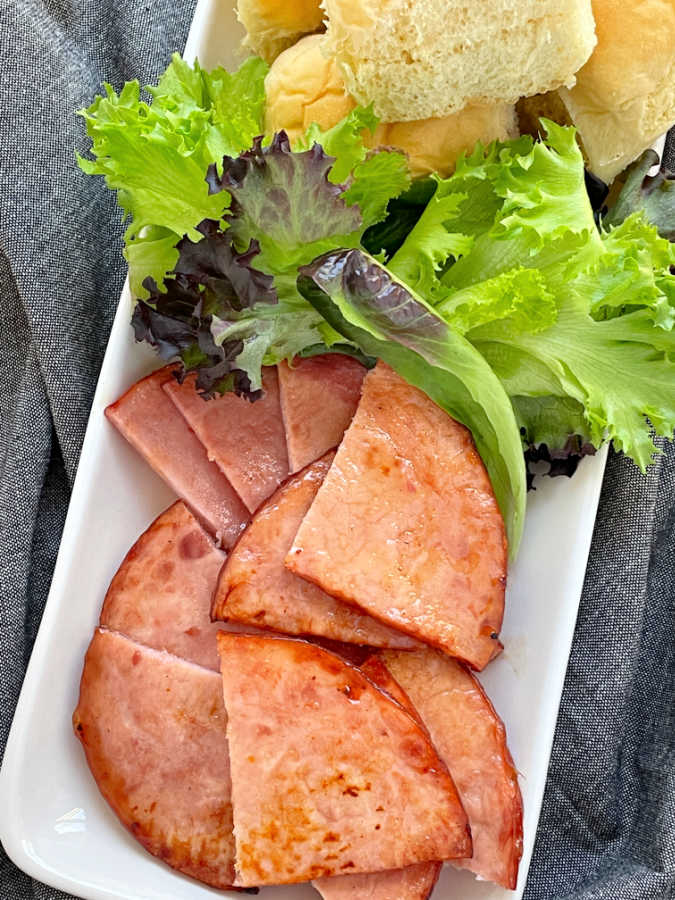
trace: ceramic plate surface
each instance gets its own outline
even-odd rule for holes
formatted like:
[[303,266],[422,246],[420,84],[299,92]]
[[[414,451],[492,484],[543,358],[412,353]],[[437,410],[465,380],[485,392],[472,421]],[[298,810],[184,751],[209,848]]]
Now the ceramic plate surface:
[[[84,654],[99,615],[106,588],[129,547],[153,519],[175,498],[104,418],[103,409],[141,376],[157,367],[157,357],[133,341],[130,325],[131,297],[124,288],[96,392],[49,599],[20,698],[0,777],[0,838],[11,859],[31,876],[85,899],[180,900],[243,895],[216,891],[178,874],[147,854],[117,821],[96,788],[71,727]],[[506,650],[480,677],[507,727],[510,748],[519,772],[524,804],[524,851],[517,891],[511,892],[477,880],[469,873],[446,867],[433,895],[434,900],[505,900],[522,896],[535,837],[556,719],[573,634],[605,464],[605,451],[583,461],[574,479],[542,480],[529,498],[525,533],[519,557],[509,574],[506,617],[501,635]],[[198,57],[203,66],[236,65],[241,31],[228,0],[199,0],[185,53],[188,61]],[[260,900],[306,900],[319,897],[309,885],[262,889]]]

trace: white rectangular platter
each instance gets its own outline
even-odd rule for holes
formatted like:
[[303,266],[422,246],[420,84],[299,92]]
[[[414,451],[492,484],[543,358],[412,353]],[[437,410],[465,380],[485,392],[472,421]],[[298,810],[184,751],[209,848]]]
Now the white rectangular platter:
[[[104,419],[104,408],[159,361],[146,349],[134,343],[130,326],[131,296],[124,288],[96,392],[49,599],[24,684],[0,774],[0,839],[13,861],[33,877],[85,899],[196,900],[210,896],[242,897],[213,890],[174,872],[149,855],[123,829],[98,793],[71,725],[84,654],[97,620],[106,588],[129,547],[155,516],[173,500],[171,493]],[[535,838],[560,698],[575,624],[605,464],[605,451],[584,461],[573,479],[541,479],[530,497],[522,549],[509,574],[506,616],[502,633],[505,651],[480,677],[507,727],[510,747],[519,773],[524,803],[524,850],[517,890],[513,892],[476,880],[472,874],[445,867],[433,900],[519,900],[523,893]],[[236,65],[241,32],[229,0],[199,0],[185,52],[188,61],[198,57],[203,66]],[[261,890],[261,900],[308,900],[318,896],[309,885]]]

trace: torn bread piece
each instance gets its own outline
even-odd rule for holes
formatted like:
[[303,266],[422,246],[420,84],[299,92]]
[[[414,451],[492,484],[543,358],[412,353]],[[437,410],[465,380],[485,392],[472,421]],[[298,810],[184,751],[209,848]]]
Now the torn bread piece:
[[275,367],[262,367],[262,395],[255,403],[229,392],[206,400],[200,396],[195,387],[196,376],[188,376],[181,385],[174,379],[168,380],[163,386],[171,400],[204,446],[208,456],[219,467],[250,512],[255,511],[261,503],[271,495],[289,473],[285,434],[280,405],[278,375]]
[[82,743],[91,772],[100,790],[119,820],[149,852],[180,872],[220,889],[229,888],[234,882],[234,850],[230,778],[221,677],[214,672],[136,643],[119,634],[97,628],[87,652],[81,680],[79,702],[72,719],[75,733]]
[[471,853],[471,842],[465,814],[449,774],[418,723],[355,668],[333,654],[307,642],[292,639],[220,633],[218,640],[228,725],[227,731],[233,787],[232,794],[236,851],[236,883],[240,886],[295,883],[323,876],[401,868],[418,862],[463,857]]
[[497,0],[491,4],[438,0],[323,0],[328,22],[324,50],[340,63],[349,93],[362,105],[372,104],[382,122],[405,121],[445,116],[474,103],[515,103],[519,98],[574,84],[575,74],[590,56],[596,41],[591,0]]
[[[419,714],[439,754],[450,770],[469,818],[473,840],[473,857],[454,863],[510,890],[515,889],[523,845],[522,799],[516,771],[507,745],[505,728],[478,680],[464,665],[430,648],[412,653],[386,651],[379,656]],[[370,670],[371,678],[377,678],[377,672]]]
[[286,560],[286,567],[334,596],[354,604],[380,620],[464,660],[477,669],[483,668],[500,648],[498,633],[503,619],[507,558],[504,524],[488,476],[468,430],[435,405],[423,392],[409,384],[381,361],[365,378],[359,407],[323,483],[299,529]]
[[231,547],[249,520],[249,513],[228,481],[215,464],[208,459],[205,449],[164,391],[163,386],[173,379],[174,366],[166,366],[136,383],[118,400],[105,409],[106,416],[160,477],[184,500],[210,532],[226,547]]
[[225,557],[182,501],[178,501],[161,514],[139,538],[129,551],[110,584],[101,612],[100,625],[158,650],[165,650],[182,658],[214,670],[220,670],[215,638],[220,626],[211,622],[210,615],[212,597]]
[[416,647],[420,644],[409,636],[385,625],[357,609],[328,595],[315,585],[293,574],[284,567],[284,561],[300,524],[311,504],[331,464],[334,454],[329,453],[293,477],[255,514],[251,523],[231,552],[219,578],[213,606],[213,618],[243,623],[295,635],[314,635],[348,643],[403,649]]
[[281,407],[284,421],[290,471],[298,472],[339,444],[356,411],[366,370],[362,364],[352,357],[343,354],[331,353],[305,358],[296,358],[291,365],[283,360],[278,366]]

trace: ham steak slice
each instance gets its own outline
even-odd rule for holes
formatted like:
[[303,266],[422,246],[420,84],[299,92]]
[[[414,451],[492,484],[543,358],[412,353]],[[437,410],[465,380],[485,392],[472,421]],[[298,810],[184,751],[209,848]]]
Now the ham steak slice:
[[180,385],[174,378],[164,383],[163,388],[205,448],[209,459],[214,461],[234,488],[251,513],[278,487],[289,471],[284,426],[281,414],[277,370],[273,367],[265,367],[262,371],[263,395],[253,403],[230,392],[205,401],[195,389],[195,376],[190,376]]
[[425,734],[413,718],[369,681],[360,671],[333,654],[307,642],[287,638],[220,633],[218,637],[228,729],[236,853],[236,883],[241,886],[294,883],[318,877],[404,867],[422,861],[463,857],[472,851],[466,817],[452,781]]
[[499,648],[498,635],[503,616],[507,558],[504,525],[485,469],[468,430],[449,417],[421,391],[410,385],[381,361],[365,378],[360,404],[320,490],[296,536],[286,561],[287,568],[333,595],[354,604],[383,621],[468,662],[473,668],[482,669]]
[[386,693],[408,712],[418,723],[421,727],[426,728],[417,710],[408,696],[392,675],[379,654],[374,654],[359,661],[355,664],[369,680],[381,690]]
[[232,829],[231,789],[226,737],[226,717],[222,696],[221,678],[216,673],[133,642],[120,635],[97,628],[87,653],[81,682],[79,702],[73,717],[74,730],[83,745],[89,767],[103,796],[122,823],[146,849],[172,867],[217,888],[227,888],[234,883],[234,843]]
[[212,597],[225,557],[182,501],[178,501],[158,517],[131,548],[113,579],[106,595],[99,624],[158,650],[165,650],[185,659],[218,671],[219,665],[215,636],[221,626],[211,623],[210,614]]
[[346,875],[315,880],[313,884],[324,900],[428,900],[438,879],[442,865],[442,862],[426,862],[400,869],[361,875]]
[[421,717],[439,754],[450,770],[469,818],[473,839],[473,857],[457,863],[483,878],[515,890],[522,849],[522,800],[515,768],[507,746],[504,726],[478,681],[464,665],[429,648],[411,653],[385,652],[381,657],[390,672],[411,700]]
[[282,411],[285,425],[290,471],[297,472],[339,444],[356,410],[366,369],[354,358],[341,354],[328,353],[308,358],[296,358],[291,366],[282,361],[278,367]]
[[356,608],[333,598],[314,585],[289,572],[284,566],[284,559],[290,548],[297,530],[312,502],[332,461],[333,454],[329,453],[289,480],[254,516],[252,521],[230,554],[221,574],[214,602],[213,613],[215,618],[235,621],[296,635],[317,635],[334,640],[378,647],[411,648],[420,645],[412,637],[395,630],[363,613]]
[[106,416],[165,482],[185,501],[211,533],[228,548],[232,545],[249,519],[248,512],[230,484],[215,464],[208,459],[204,448],[164,391],[162,385],[173,380],[172,366],[161,369],[133,385],[120,399],[106,409]]
[[[442,865],[441,861],[431,861],[416,864],[405,868],[373,873],[319,878],[312,883],[324,900],[427,900],[436,884]],[[417,711],[406,694],[395,680],[379,656],[373,655],[362,662],[359,667],[369,680],[395,700],[423,727]]]

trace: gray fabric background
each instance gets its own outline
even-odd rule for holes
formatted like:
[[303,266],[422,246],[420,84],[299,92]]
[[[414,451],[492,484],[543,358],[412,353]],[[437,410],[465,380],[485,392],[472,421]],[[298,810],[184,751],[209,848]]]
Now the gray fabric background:
[[[98,180],[87,179],[74,167],[73,146],[84,148],[83,128],[71,111],[88,103],[104,78],[118,87],[129,77],[150,82],[184,43],[195,2],[189,0],[0,0],[0,753],[4,747],[24,671],[45,602],[94,387],[124,275],[118,210]],[[535,854],[526,893],[528,900],[658,900],[675,897],[675,668],[674,647],[675,453],[670,448],[645,479],[622,457],[610,457],[560,715]],[[35,882],[15,869],[0,848],[0,900],[51,900],[64,895]]]

